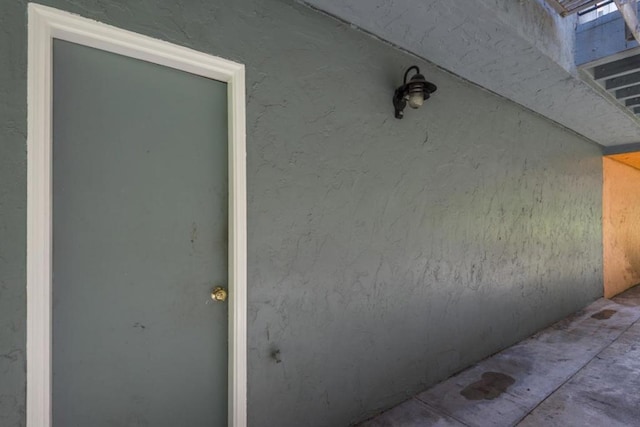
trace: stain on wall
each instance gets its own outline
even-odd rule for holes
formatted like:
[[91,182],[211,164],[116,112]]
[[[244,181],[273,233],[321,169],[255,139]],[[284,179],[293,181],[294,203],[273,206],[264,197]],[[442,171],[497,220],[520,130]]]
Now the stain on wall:
[[[339,426],[362,420],[578,309],[602,295],[602,161],[599,147],[535,114],[300,4],[276,0],[141,0],[47,0],[43,3],[137,32],[247,64],[249,375],[249,424],[254,427]],[[25,389],[26,21],[26,1],[0,2],[0,144],[0,426],[24,425]],[[394,120],[391,97],[407,66],[415,64],[440,88],[421,110],[409,110],[403,120]]]
[[633,165],[638,161],[638,156],[625,154],[603,158],[603,248],[604,296],[608,298],[616,295],[631,287],[640,283],[640,170],[620,161],[628,162]]

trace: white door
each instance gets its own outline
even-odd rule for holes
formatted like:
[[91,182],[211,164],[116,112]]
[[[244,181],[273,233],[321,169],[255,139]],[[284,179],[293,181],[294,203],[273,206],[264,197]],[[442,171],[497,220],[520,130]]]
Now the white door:
[[[28,191],[28,252],[27,421],[29,426],[246,426],[246,247],[244,147],[244,75],[243,66],[42,6],[30,4]],[[229,293],[226,300],[223,292],[212,298],[212,290],[219,286]]]

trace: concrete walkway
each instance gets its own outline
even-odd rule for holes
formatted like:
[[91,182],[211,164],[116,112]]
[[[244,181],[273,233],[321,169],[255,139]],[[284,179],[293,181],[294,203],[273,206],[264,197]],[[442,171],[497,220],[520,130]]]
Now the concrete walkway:
[[640,426],[640,285],[610,300],[600,299],[584,309],[525,340],[489,358],[403,403],[360,425],[364,427],[400,426],[405,427],[430,426],[550,426],[575,427],[596,426],[601,427]]

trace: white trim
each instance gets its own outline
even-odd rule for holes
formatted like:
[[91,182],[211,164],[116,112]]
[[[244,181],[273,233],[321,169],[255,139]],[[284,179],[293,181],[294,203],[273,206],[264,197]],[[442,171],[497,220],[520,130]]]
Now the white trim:
[[244,65],[233,62],[111,26],[45,6],[29,3],[28,46],[27,235],[27,427],[51,427],[51,359],[52,329],[51,325],[52,193],[51,177],[52,125],[52,39],[61,39],[185,71],[227,83],[228,89],[229,173],[229,401],[228,418],[230,427],[246,427],[247,365],[246,298],[246,246],[245,82]]

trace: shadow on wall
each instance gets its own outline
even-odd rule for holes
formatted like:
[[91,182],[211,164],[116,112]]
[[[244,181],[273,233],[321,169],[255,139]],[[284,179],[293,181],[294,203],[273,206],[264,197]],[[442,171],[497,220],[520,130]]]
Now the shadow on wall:
[[[479,295],[472,301],[462,299],[452,302],[448,294],[432,289],[432,301],[426,309],[438,320],[434,329],[423,323],[407,322],[407,318],[417,319],[418,301],[409,299],[400,302],[407,310],[385,320],[378,329],[377,339],[371,343],[371,351],[359,361],[357,371],[368,376],[366,381],[371,381],[372,388],[387,390],[385,396],[375,396],[371,393],[362,395],[360,402],[366,404],[359,408],[360,412],[349,424],[354,426],[381,414],[392,406],[389,402],[403,402],[429,389],[436,384],[458,374],[479,361],[515,344],[506,337],[515,328],[522,340],[538,333],[540,327],[526,320],[532,317],[545,315],[554,329],[566,329],[573,319],[582,315],[583,311],[577,311],[566,317],[566,312],[558,307],[540,308],[540,300],[532,290],[544,287],[544,280],[515,282],[501,285],[501,292],[488,295]],[[475,383],[470,383],[465,397],[471,400],[490,398],[497,391],[508,383],[508,379],[491,374]],[[549,291],[560,306],[569,305],[573,297],[564,291],[574,281],[559,279]],[[531,301],[532,306],[524,308],[518,313],[514,313],[511,309],[518,298]],[[367,312],[368,318],[360,320],[363,324],[375,323],[376,310]],[[563,342],[580,340],[580,335],[570,334],[562,337]],[[409,362],[400,364],[390,364],[386,361],[397,359],[401,355]],[[392,392],[398,384],[402,384],[400,391]],[[340,346],[348,347],[348,342],[341,342]],[[403,379],[412,378],[414,383]],[[526,370],[531,366],[521,365]],[[550,340],[549,345],[558,343]],[[484,386],[490,387],[479,391]]]

